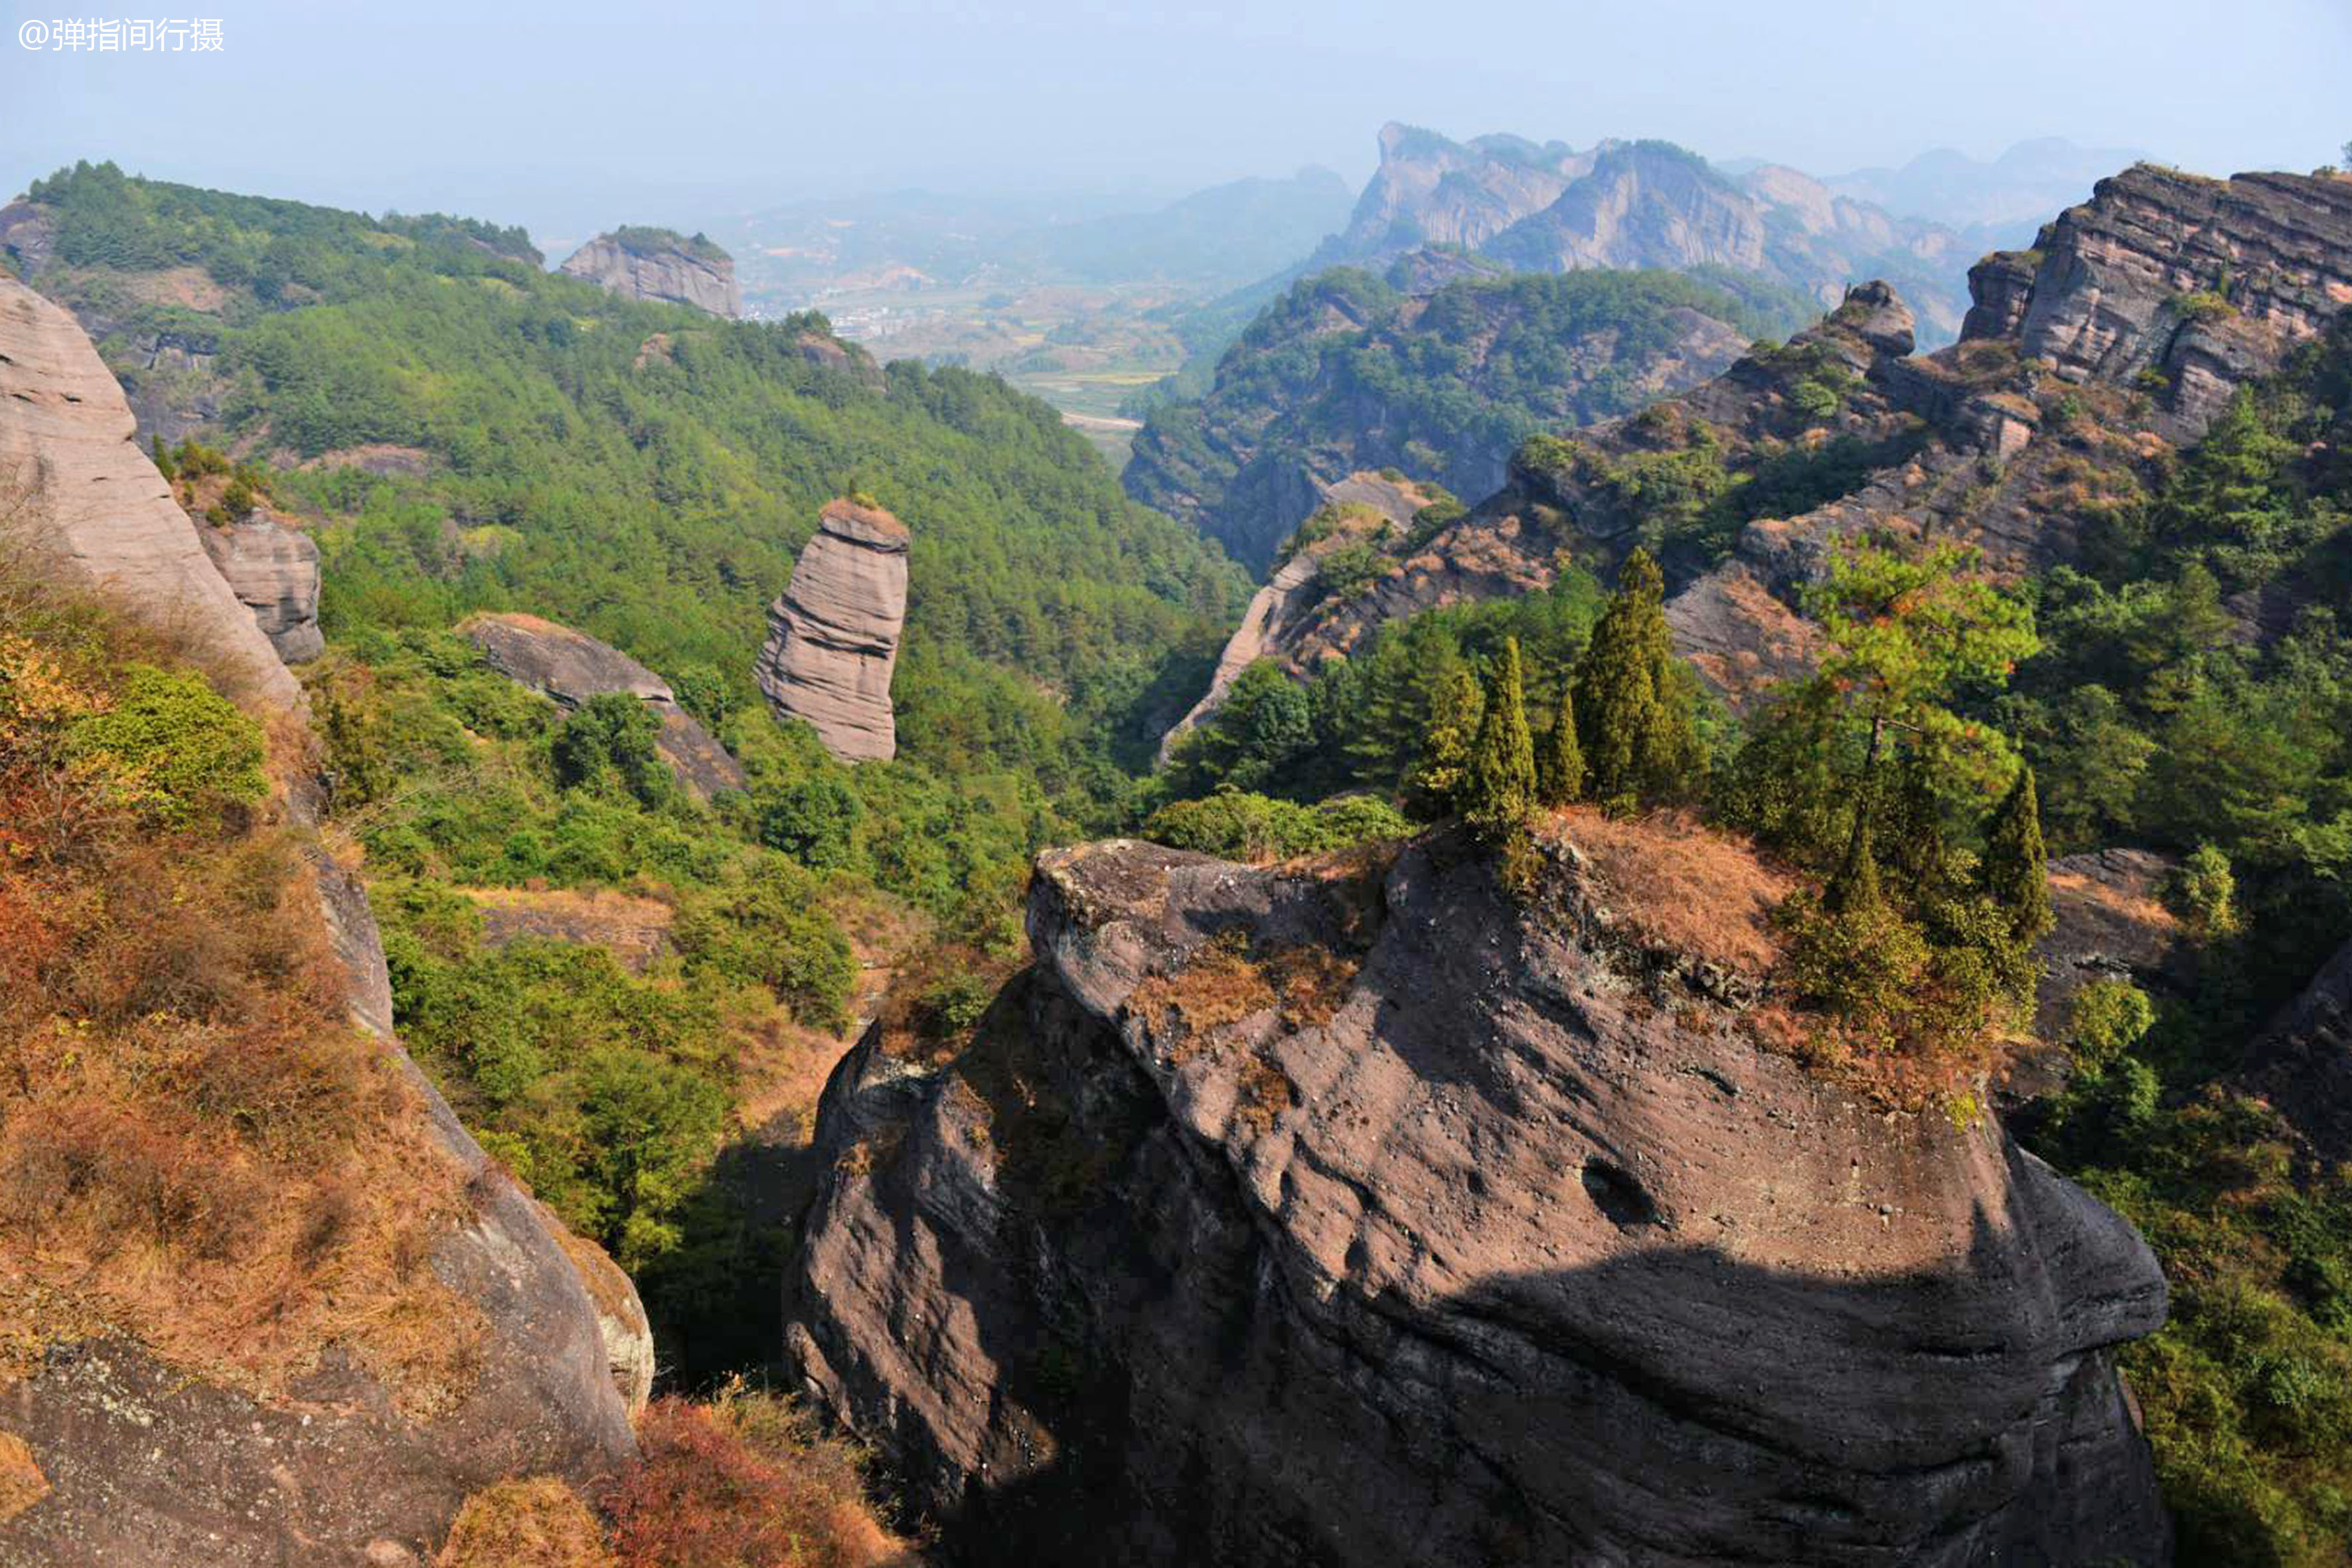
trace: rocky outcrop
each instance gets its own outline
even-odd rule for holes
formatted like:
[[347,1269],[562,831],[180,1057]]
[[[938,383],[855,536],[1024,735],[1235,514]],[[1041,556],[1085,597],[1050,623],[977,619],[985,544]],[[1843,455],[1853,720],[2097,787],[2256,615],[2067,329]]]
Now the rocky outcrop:
[[247,521],[223,527],[204,526],[196,530],[204,549],[236,598],[247,606],[281,659],[290,665],[318,658],[325,648],[317,616],[320,584],[319,550],[309,535],[262,510]]
[[1765,277],[1832,304],[1852,282],[1873,277],[1895,279],[1916,300],[1937,342],[1952,338],[1967,304],[1961,273],[1978,247],[1936,223],[1893,215],[1793,170],[1769,163],[1730,176],[1685,150],[1661,142],[1604,142],[1585,152],[1501,135],[1459,144],[1428,132],[1391,124],[1381,132],[1381,163],[1347,229],[1319,248],[1308,269],[1340,264],[1381,266],[1422,245],[1458,247],[1521,270],[1559,271],[1588,268],[1731,268]]
[[626,299],[686,304],[728,320],[742,314],[741,296],[731,257],[700,234],[689,238],[669,230],[632,226],[600,236],[568,258],[560,269],[565,274],[589,279]]
[[[2092,200],[2045,227],[2038,249],[1988,257],[1970,274],[1976,296],[1964,341],[1929,354],[1914,353],[1911,309],[1884,282],[1857,287],[1821,324],[1638,415],[1519,450],[1506,484],[1345,609],[1271,641],[1265,652],[1302,675],[1354,648],[1381,623],[1438,605],[1548,585],[1564,557],[1607,574],[1637,539],[1668,537],[1669,617],[1683,652],[1735,704],[1811,666],[1814,635],[1794,607],[1841,540],[1866,531],[1977,545],[1994,573],[2013,577],[2078,561],[2105,518],[2146,494],[2237,387],[2282,369],[2290,355],[2352,308],[2352,179],[2268,174],[2211,182],[2142,166],[2100,184]],[[1721,464],[1728,479],[1752,481],[1724,501],[1734,535],[1727,556],[1674,543],[1669,521],[1644,514],[1623,481],[1628,463],[1685,455]],[[2272,635],[2291,621],[2291,606],[2265,604],[2247,611],[2259,635]]]
[[[1221,652],[1207,691],[1162,737],[1157,761],[1168,763],[1177,742],[1218,709],[1234,682],[1252,665],[1296,637],[1324,599],[1319,567],[1328,550],[1362,535],[1360,530],[1335,530],[1326,541],[1298,551],[1279,564],[1253,596],[1239,625]],[[1410,529],[1414,515],[1430,499],[1409,480],[1399,482],[1378,473],[1356,473],[1322,490],[1324,507],[1363,509],[1398,532]]]
[[[1545,849],[1542,896],[1515,904],[1483,859],[1440,837],[1395,859],[1261,871],[1126,841],[1050,853],[1039,861],[1028,917],[1034,966],[998,998],[967,1050],[946,1066],[895,1058],[875,1032],[835,1072],[820,1116],[830,1173],[811,1215],[786,1336],[809,1392],[889,1454],[961,1562],[1427,1565],[1587,1563],[1937,1564],[2167,1561],[2166,1514],[2108,1352],[2162,1321],[2165,1285],[2130,1226],[2011,1143],[1998,1126],[1885,1113],[1752,1042],[1739,1001],[1755,984],[1737,963],[1630,936],[1642,868],[1601,874],[1571,822]],[[1718,889],[1754,879],[1727,867],[1698,880],[1752,936],[1763,907]]]
[[817,531],[803,550],[787,589],[769,608],[770,632],[756,666],[757,679],[779,719],[807,721],[831,752],[845,761],[887,760],[895,754],[895,718],[889,692],[906,607],[909,531],[887,511],[852,500],[835,500],[823,508]]
[[[428,1409],[406,1405],[339,1344],[324,1343],[278,1387],[258,1392],[159,1358],[132,1324],[95,1324],[79,1337],[62,1333],[0,1387],[0,1428],[25,1449],[47,1493],[19,1510],[0,1510],[0,1562],[80,1568],[139,1562],[274,1568],[286,1563],[423,1564],[467,1494],[500,1478],[552,1473],[589,1485],[631,1456],[634,1443],[594,1303],[558,1226],[485,1154],[390,1036],[393,994],[376,928],[358,879],[322,854],[314,857],[320,906],[355,1023],[385,1037],[385,1064],[418,1107],[416,1160],[454,1165],[466,1207],[415,1261],[449,1292],[451,1321],[416,1326],[428,1342],[476,1340],[469,1378]],[[15,284],[0,279],[0,458],[37,479],[16,518],[70,578],[98,584],[123,613],[154,625],[232,679],[247,708],[273,720],[299,711],[302,695],[248,610],[231,591],[151,463],[130,442],[132,422],[120,390],[69,316]],[[298,784],[280,805],[298,825],[310,820],[309,790]],[[320,1289],[313,1280],[289,1280],[288,1291]]]
[[671,687],[654,672],[613,647],[572,628],[522,613],[484,613],[469,618],[457,629],[482,652],[485,661],[509,679],[547,697],[568,710],[600,694],[623,692],[641,698],[660,722],[656,744],[680,781],[700,799],[745,787],[747,780],[741,767],[716,739],[677,703]]
[[258,700],[277,708],[299,706],[300,690],[251,614],[216,569],[165,479],[133,440],[136,426],[118,384],[71,314],[20,284],[0,277],[0,518],[33,549],[58,560],[59,571],[156,619],[205,648],[216,667],[231,672]]
[[2346,944],[2272,1024],[2252,1052],[2245,1080],[2249,1088],[2267,1098],[2327,1169],[2352,1157],[2352,943]]
[[2022,353],[2046,361],[2065,380],[2121,384],[2144,375],[2159,381],[2168,437],[2193,440],[2245,380],[2274,370],[2287,348],[2315,336],[2352,301],[2352,179],[2273,174],[2245,174],[2222,182],[2143,163],[2099,184],[2091,201],[2067,210],[2040,237],[2033,281],[2017,331]]

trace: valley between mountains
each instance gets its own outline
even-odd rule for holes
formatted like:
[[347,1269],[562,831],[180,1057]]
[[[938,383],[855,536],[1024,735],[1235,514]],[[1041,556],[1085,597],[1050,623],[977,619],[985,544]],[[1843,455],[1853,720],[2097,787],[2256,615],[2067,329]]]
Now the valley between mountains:
[[[886,200],[609,227],[556,265],[521,227],[234,194],[77,162],[0,208],[0,1563],[680,1568],[948,1564],[2326,1565],[2352,1541],[2352,174],[2201,174],[2058,146],[1826,179],[1648,141],[1455,140],[1391,123],[1362,191],[1315,169],[1133,213]],[[825,289],[989,296],[925,357],[820,309]],[[1133,448],[1105,456],[1029,378],[1118,375]]]

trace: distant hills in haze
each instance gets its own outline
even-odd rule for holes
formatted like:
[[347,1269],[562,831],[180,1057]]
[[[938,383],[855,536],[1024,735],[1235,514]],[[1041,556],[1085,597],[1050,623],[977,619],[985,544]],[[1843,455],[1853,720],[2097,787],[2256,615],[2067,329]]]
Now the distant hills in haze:
[[2136,150],[2086,147],[2060,137],[2020,141],[1993,160],[1978,160],[1947,147],[1923,153],[1899,167],[1865,167],[1822,182],[1841,195],[1874,204],[1891,213],[1927,219],[1993,243],[2021,243],[2059,211],[2087,199],[2095,182],[2145,157]]

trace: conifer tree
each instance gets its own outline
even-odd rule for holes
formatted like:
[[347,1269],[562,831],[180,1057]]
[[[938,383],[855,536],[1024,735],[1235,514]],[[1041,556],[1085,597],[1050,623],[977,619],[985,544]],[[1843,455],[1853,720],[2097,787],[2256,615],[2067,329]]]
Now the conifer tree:
[[1572,684],[1563,686],[1553,721],[1537,749],[1538,802],[1548,807],[1562,807],[1577,800],[1583,792],[1586,768],[1576,729]]
[[2045,850],[2039,817],[2035,781],[2030,766],[2021,766],[2011,787],[1993,815],[1987,832],[1987,847],[1981,868],[1982,888],[2008,919],[2012,935],[2021,943],[2032,943],[2055,924],[2047,882]]
[[1833,916],[1858,917],[1874,913],[1883,902],[1867,810],[1857,810],[1844,858],[1824,890],[1823,908]]
[[1523,672],[1517,638],[1507,638],[1500,653],[1488,668],[1478,731],[1457,800],[1458,812],[1485,836],[1500,836],[1521,825],[1534,806],[1537,783],[1533,742],[1525,717]]
[[1630,802],[1664,787],[1696,758],[1697,748],[1687,696],[1675,661],[1670,631],[1663,614],[1663,574],[1647,551],[1636,548],[1621,570],[1619,588],[1598,623],[1578,670],[1573,695],[1577,723],[1592,795],[1604,802]]
[[1481,721],[1482,700],[1476,679],[1465,665],[1451,669],[1433,702],[1430,721],[1423,739],[1421,755],[1407,786],[1408,805],[1416,816],[1433,819],[1454,811]]

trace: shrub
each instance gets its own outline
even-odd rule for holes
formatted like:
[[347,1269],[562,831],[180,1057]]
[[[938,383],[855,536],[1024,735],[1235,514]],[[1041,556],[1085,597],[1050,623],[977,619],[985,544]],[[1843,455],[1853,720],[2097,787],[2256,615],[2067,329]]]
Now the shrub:
[[144,663],[129,666],[110,707],[76,721],[68,741],[76,755],[102,768],[126,803],[171,826],[187,825],[208,808],[259,802],[268,793],[261,728],[192,672],[170,672]]
[[564,1482],[554,1476],[501,1481],[467,1498],[444,1546],[434,1559],[434,1568],[613,1568],[614,1560],[605,1546],[600,1523],[591,1508]]
[[859,1455],[841,1444],[824,1439],[807,1412],[779,1397],[747,1394],[736,1385],[706,1406],[666,1397],[649,1405],[638,1423],[639,1458],[615,1482],[608,1500],[614,1549],[623,1568],[868,1568],[902,1560],[906,1547],[877,1519],[866,1498]]
[[855,834],[864,813],[858,796],[843,781],[827,775],[796,781],[766,798],[760,807],[757,828],[760,841],[812,868],[847,867],[855,859]]
[[1412,830],[1410,822],[1386,802],[1362,795],[1341,796],[1312,807],[1229,788],[1202,799],[1174,803],[1158,809],[1142,826],[1143,837],[1168,847],[1249,862],[1262,862],[1341,847],[1375,839],[1404,837]]
[[2193,934],[2203,940],[2216,940],[2234,934],[2239,928],[2234,876],[2228,857],[2213,844],[2205,841],[2189,854],[2168,879],[2164,889],[2165,900]]
[[670,937],[691,970],[711,970],[735,982],[765,984],[805,1024],[831,1031],[847,1025],[846,1004],[859,976],[856,956],[839,925],[818,901],[815,881],[799,868],[772,858],[738,884],[681,910]]
[[2079,989],[2069,1004],[2067,1032],[2077,1062],[2102,1068],[2133,1047],[2155,1024],[2155,1008],[2147,994],[2126,980],[2102,977]]
[[642,700],[625,691],[596,694],[568,717],[554,737],[551,754],[558,782],[567,787],[611,788],[616,786],[646,805],[659,805],[672,794],[674,779],[655,744],[660,725]]

